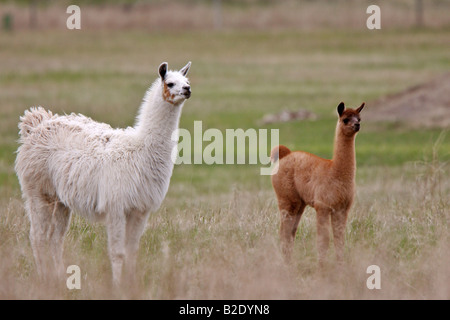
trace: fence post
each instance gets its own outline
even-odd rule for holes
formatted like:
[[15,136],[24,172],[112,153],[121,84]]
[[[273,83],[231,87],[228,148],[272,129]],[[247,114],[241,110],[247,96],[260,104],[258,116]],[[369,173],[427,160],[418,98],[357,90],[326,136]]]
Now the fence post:
[[423,1],[421,0],[416,0],[415,3],[416,24],[417,27],[422,27],[423,25],[423,10],[424,12],[423,5]]
[[33,29],[37,26],[37,1],[35,0],[31,0],[30,3],[30,9],[29,26],[32,30]]
[[214,4],[214,23],[215,29],[219,29],[218,30],[222,28],[222,9],[221,0],[213,0]]
[[13,27],[13,16],[9,13],[7,13],[3,15],[2,20],[2,25],[4,30],[7,31],[12,31]]

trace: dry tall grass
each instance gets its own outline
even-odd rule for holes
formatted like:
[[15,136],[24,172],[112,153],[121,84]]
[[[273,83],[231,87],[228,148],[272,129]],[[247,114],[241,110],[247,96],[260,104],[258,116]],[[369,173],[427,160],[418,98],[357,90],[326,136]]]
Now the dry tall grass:
[[[336,268],[331,253],[328,266],[322,271],[318,271],[315,243],[315,215],[312,209],[306,211],[300,225],[291,266],[285,264],[280,253],[277,233],[279,220],[274,197],[270,189],[257,191],[243,190],[238,184],[230,194],[191,199],[181,197],[182,187],[170,193],[163,208],[149,218],[148,228],[141,241],[137,286],[126,288],[120,292],[112,290],[110,283],[111,273],[106,251],[106,233],[101,225],[93,225],[78,217],[73,219],[65,244],[65,265],[79,264],[82,274],[82,290],[68,290],[63,282],[56,285],[41,284],[37,277],[28,238],[29,223],[19,199],[4,200],[0,213],[0,299],[70,298],[83,299],[100,298],[189,299],[450,299],[450,264],[449,199],[450,181],[445,179],[449,166],[434,160],[421,164],[408,165],[398,169],[381,168],[359,171],[356,202],[350,215],[347,230],[346,264],[341,268]],[[381,290],[370,290],[366,287],[367,267],[374,264],[381,268]]]

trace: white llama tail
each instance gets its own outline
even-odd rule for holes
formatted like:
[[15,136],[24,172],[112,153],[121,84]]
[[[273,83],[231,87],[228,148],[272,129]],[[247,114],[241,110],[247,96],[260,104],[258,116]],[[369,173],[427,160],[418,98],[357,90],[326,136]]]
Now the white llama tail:
[[31,107],[30,111],[26,110],[23,116],[20,117],[20,121],[18,125],[19,129],[19,135],[21,136],[20,140],[22,141],[33,132],[36,127],[45,120],[50,119],[54,116],[51,111],[47,111],[41,107]]

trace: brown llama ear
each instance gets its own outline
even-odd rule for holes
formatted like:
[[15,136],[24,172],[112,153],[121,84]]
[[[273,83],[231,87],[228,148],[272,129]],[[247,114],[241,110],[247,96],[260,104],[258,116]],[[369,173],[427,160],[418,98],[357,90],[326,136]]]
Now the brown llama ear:
[[168,64],[167,62],[163,62],[159,67],[159,74],[162,80],[163,78],[163,81],[167,72]]
[[338,105],[337,109],[339,116],[342,116],[343,112],[344,112],[345,108],[344,102],[342,102]]
[[358,107],[356,111],[359,113],[361,112],[365,105],[365,102],[363,102],[359,108]]

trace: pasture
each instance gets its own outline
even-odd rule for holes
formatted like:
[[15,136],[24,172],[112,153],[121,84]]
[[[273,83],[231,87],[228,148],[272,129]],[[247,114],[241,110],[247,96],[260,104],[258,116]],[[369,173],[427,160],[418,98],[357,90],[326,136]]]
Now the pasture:
[[[417,29],[370,31],[366,29],[293,31],[151,32],[132,30],[70,32],[66,30],[18,31],[0,36],[0,298],[17,299],[55,298],[76,299],[136,298],[147,299],[450,299],[450,235],[449,162],[450,138],[447,128],[412,128],[406,123],[391,123],[386,113],[386,122],[372,122],[365,113],[376,99],[428,81],[450,69],[448,50],[449,29]],[[279,215],[269,176],[259,175],[260,165],[176,165],[168,194],[160,210],[151,215],[140,248],[137,273],[139,285],[121,292],[111,291],[111,275],[104,227],[74,216],[65,242],[65,264],[81,266],[81,290],[68,290],[64,284],[55,288],[39,283],[28,238],[29,229],[14,168],[18,134],[17,123],[24,110],[34,105],[41,105],[57,113],[81,113],[116,127],[132,126],[143,95],[157,75],[157,66],[166,60],[171,68],[178,69],[191,59],[193,63],[189,76],[193,93],[183,109],[180,127],[192,130],[194,121],[202,120],[204,129],[266,128],[279,130],[280,142],[293,150],[305,150],[327,158],[331,157],[337,106],[341,100],[353,108],[365,100],[366,108],[362,113],[362,128],[356,139],[357,169],[357,193],[347,226],[345,268],[334,268],[332,250],[325,272],[318,272],[315,238],[315,211],[308,207],[299,226],[291,266],[283,262],[278,243]],[[318,115],[318,119],[261,125],[260,121],[265,114],[300,108],[309,110]],[[381,290],[368,290],[366,268],[377,264],[381,270]]]

